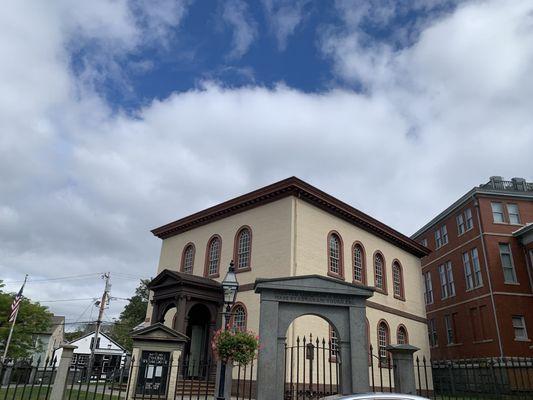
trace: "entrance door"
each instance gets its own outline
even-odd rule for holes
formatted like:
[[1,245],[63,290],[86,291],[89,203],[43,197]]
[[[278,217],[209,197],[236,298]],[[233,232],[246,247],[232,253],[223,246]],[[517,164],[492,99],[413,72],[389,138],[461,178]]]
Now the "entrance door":
[[207,373],[205,366],[208,362],[208,353],[209,343],[208,345],[209,331],[210,313],[206,306],[202,304],[197,304],[191,308],[188,314],[188,321],[187,334],[190,338],[188,349],[188,353],[186,359],[188,360],[187,373],[189,377],[203,377]]
[[201,368],[201,364],[206,361],[204,360],[205,346],[205,326],[193,325],[191,328],[190,356],[189,359],[189,376],[196,377],[200,375]]

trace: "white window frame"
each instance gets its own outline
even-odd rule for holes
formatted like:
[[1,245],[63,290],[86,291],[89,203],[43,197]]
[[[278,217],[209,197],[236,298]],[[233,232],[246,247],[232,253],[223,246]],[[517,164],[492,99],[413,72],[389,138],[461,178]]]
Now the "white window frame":
[[[528,340],[528,336],[525,319],[524,316],[518,315],[513,315],[512,318],[512,324],[514,335],[514,339],[517,341],[526,341]],[[517,329],[523,330],[524,336],[517,336],[516,332]],[[518,319],[520,323],[521,324],[517,326],[515,323]]]
[[469,208],[465,210],[465,221],[466,231],[468,231],[472,229],[473,227],[473,217],[472,212],[470,208]]
[[454,344],[455,342],[455,337],[453,323],[452,315],[447,313],[444,317],[445,326],[447,341],[448,344]]
[[447,244],[448,242],[448,235],[446,225],[443,225],[435,231],[435,244],[437,249]]
[[431,274],[429,271],[424,274],[425,289],[424,296],[426,305],[428,305],[433,304],[434,300],[433,290],[432,283]]
[[461,213],[456,216],[457,227],[458,229],[458,234],[459,236],[465,233],[466,231],[466,226],[463,214]]
[[[509,243],[500,243],[498,244],[500,255],[500,259],[503,273],[504,277],[504,283],[509,284],[517,284],[518,282],[511,248]],[[504,254],[509,256],[510,266],[504,265],[504,260],[503,256]],[[512,280],[508,280],[505,273],[506,269],[510,271],[512,276]],[[502,252],[502,246],[506,246],[509,252]]]
[[[499,202],[491,202],[491,207],[493,219],[494,224],[495,223],[505,223],[505,216],[503,207],[503,203]],[[501,221],[497,220],[496,216],[501,216]],[[498,206],[499,210],[494,209]]]
[[441,264],[438,269],[439,271],[439,275],[441,291],[441,299],[446,299],[449,297],[447,281],[447,276],[445,264]]
[[449,261],[445,263],[446,268],[447,280],[449,295],[449,297],[453,297],[456,294],[454,281],[452,264],[451,261]]
[[[507,203],[506,206],[508,214],[510,224],[520,225],[521,224],[521,220],[519,211],[518,206],[516,203]],[[515,210],[511,210],[511,206],[515,208]],[[515,216],[516,220],[514,222],[513,219]]]
[[469,290],[474,288],[473,275],[470,259],[469,252],[467,251],[462,254],[464,268],[465,278],[466,289]]
[[471,263],[473,267],[473,270],[474,288],[477,288],[483,286],[483,280],[482,276],[480,263],[477,248],[474,248],[470,251]]
[[438,336],[436,326],[436,322],[434,318],[428,320],[428,332],[430,347],[434,347],[438,346]]

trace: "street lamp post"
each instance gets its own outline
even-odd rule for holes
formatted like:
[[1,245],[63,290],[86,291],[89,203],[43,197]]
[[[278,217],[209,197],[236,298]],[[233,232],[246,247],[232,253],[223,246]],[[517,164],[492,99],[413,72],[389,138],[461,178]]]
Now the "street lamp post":
[[[239,285],[236,277],[233,259],[230,263],[228,270],[222,284],[224,295],[225,312],[223,312],[224,318],[224,330],[227,330],[230,320],[231,309],[235,302]],[[224,394],[226,374],[226,362],[222,359],[221,361],[217,400],[224,400],[225,398]]]

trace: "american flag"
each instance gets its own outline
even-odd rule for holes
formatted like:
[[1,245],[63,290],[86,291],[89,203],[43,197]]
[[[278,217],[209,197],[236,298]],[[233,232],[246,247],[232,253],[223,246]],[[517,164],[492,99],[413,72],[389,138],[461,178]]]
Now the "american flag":
[[22,299],[23,290],[25,285],[25,283],[24,283],[15,297],[11,306],[11,310],[8,321],[11,323],[15,321]]

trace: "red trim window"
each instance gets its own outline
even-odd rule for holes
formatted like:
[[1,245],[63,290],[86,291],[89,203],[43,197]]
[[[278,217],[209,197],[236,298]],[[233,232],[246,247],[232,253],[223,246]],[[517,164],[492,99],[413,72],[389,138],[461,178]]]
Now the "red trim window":
[[235,255],[237,271],[247,270],[251,268],[251,249],[252,237],[250,228],[244,227],[239,230],[237,234],[236,241]]
[[183,251],[182,260],[181,271],[187,273],[192,274],[194,265],[195,248],[194,244],[190,243],[185,246],[185,247]]
[[388,352],[386,348],[390,343],[390,337],[388,324],[383,320],[378,323],[377,336],[379,349],[378,354],[379,352],[380,363],[383,365],[388,365]]
[[399,261],[395,260],[392,265],[393,283],[393,287],[394,297],[399,299],[404,300],[404,293],[403,272],[402,267]]
[[385,265],[385,261],[383,256],[380,252],[376,252],[374,256],[374,286],[382,292],[386,292],[386,284]]
[[219,271],[221,248],[221,240],[219,236],[215,234],[210,240],[207,247],[206,268],[206,276],[215,277],[219,276]]
[[352,254],[353,260],[353,281],[361,283],[366,284],[365,258],[365,254],[362,245],[355,243],[353,246]]
[[233,313],[232,324],[232,328],[237,331],[244,331],[246,330],[247,322],[247,313],[245,307],[241,304],[236,304],[233,308],[232,315]]
[[329,327],[329,339],[330,357],[330,361],[335,362],[336,362],[338,354],[339,354],[339,339],[336,331],[334,327],[330,324]]
[[339,234],[335,232],[331,232],[328,236],[328,275],[336,277],[343,278],[344,274],[343,271],[343,250],[342,241]]
[[397,329],[397,344],[408,344],[409,342],[408,337],[408,333],[406,327],[403,325],[399,325]]

